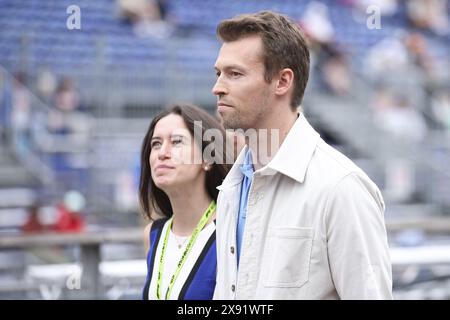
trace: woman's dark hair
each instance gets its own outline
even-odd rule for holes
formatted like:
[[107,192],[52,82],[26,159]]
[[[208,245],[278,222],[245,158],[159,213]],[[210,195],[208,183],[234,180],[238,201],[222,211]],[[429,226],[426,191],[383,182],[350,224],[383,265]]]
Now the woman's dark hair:
[[[139,190],[139,199],[144,215],[151,220],[153,220],[152,211],[156,214],[171,217],[173,213],[170,201],[165,192],[156,186],[152,178],[149,160],[151,149],[151,142],[156,124],[163,118],[171,114],[178,115],[182,117],[188,129],[198,146],[201,146],[202,155],[206,147],[211,143],[218,143],[214,147],[214,152],[210,155],[214,158],[212,159],[204,159],[211,166],[210,170],[206,171],[205,186],[208,195],[217,202],[218,191],[216,187],[220,185],[231,167],[226,160],[226,135],[223,126],[212,116],[205,111],[195,106],[187,104],[178,104],[169,107],[161,112],[153,118],[143,141],[141,153],[141,166]],[[202,139],[204,132],[209,129],[218,129],[223,138],[221,143],[215,141],[209,142]],[[194,131],[194,128],[199,125],[197,121],[201,121],[201,126]],[[223,159],[220,163],[214,162],[214,159]],[[201,137],[194,136],[194,133],[201,133]]]

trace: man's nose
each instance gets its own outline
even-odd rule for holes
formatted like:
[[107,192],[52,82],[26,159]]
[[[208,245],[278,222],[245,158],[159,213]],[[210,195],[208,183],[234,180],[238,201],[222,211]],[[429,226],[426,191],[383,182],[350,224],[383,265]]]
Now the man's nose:
[[228,91],[226,87],[223,83],[223,82],[220,77],[218,77],[215,84],[212,89],[212,93],[217,96],[222,96],[227,94],[228,92]]

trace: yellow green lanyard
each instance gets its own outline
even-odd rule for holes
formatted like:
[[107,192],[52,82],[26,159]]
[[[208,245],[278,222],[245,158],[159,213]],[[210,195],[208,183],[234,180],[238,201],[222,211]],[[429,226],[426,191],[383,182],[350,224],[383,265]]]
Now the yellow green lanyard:
[[[173,286],[197,238],[199,234],[206,224],[212,214],[216,208],[216,204],[214,199],[204,213],[195,229],[192,234],[190,238],[186,248],[181,257],[178,263],[175,271],[171,278],[169,285],[166,292],[165,299],[168,300],[170,296]],[[164,263],[165,250],[167,246],[169,234],[173,222],[173,218],[169,219],[169,224],[166,231],[161,253],[159,264],[157,283],[156,294],[158,300],[161,300],[161,288],[162,278]]]

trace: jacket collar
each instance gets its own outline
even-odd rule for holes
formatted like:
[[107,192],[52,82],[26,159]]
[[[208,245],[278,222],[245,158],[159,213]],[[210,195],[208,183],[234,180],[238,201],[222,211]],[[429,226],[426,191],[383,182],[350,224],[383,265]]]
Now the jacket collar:
[[217,188],[218,190],[222,190],[227,188],[232,187],[240,183],[241,183],[243,176],[242,171],[241,173],[240,167],[244,162],[246,153],[248,149],[248,145],[245,145],[240,152],[235,162],[223,181],[222,185],[218,186]]
[[275,174],[275,171],[290,177],[300,183],[304,182],[307,170],[311,159],[318,143],[320,136],[309,123],[302,113],[300,113],[298,118],[289,132],[273,159],[264,167],[260,169],[261,174]]
[[[263,175],[272,175],[278,172],[287,176],[301,183],[305,182],[304,181],[309,164],[318,143],[320,136],[309,123],[301,112],[298,118],[289,132],[273,159],[264,167],[256,171]],[[243,176],[239,168],[244,161],[245,155],[249,146],[245,145],[231,169],[221,185],[216,188],[222,190],[236,185],[241,183]]]

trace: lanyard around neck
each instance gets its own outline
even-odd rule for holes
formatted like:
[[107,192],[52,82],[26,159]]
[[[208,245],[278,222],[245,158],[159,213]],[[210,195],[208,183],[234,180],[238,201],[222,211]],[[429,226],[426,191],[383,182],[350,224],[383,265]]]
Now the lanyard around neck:
[[[175,271],[171,278],[169,285],[166,292],[165,299],[168,300],[170,296],[173,286],[193,246],[199,234],[204,227],[208,221],[211,215],[216,208],[216,204],[213,199],[201,218],[198,224],[194,230],[190,238],[185,250],[182,255],[178,263]],[[166,231],[161,253],[159,264],[158,273],[156,293],[157,299],[161,301],[161,290],[162,278],[164,263],[165,251],[167,246],[169,234],[173,222],[173,218],[171,218]]]

